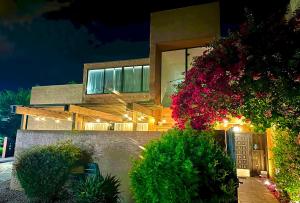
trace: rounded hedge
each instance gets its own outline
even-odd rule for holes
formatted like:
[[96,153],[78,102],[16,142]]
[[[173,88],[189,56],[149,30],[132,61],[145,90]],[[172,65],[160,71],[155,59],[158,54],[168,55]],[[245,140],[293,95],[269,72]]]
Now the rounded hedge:
[[17,177],[28,198],[32,201],[45,202],[50,202],[54,200],[59,199],[64,192],[65,192],[64,187],[69,177],[70,172],[72,168],[85,163],[91,160],[90,155],[85,151],[69,142],[64,142],[56,145],[42,146],[32,148],[26,151],[17,157],[16,168]]
[[215,142],[213,138],[213,132],[201,132],[188,129],[183,131],[177,130],[168,131],[161,139],[152,143],[147,146],[140,159],[135,162],[130,174],[132,191],[135,199],[137,203],[152,202],[158,202],[162,203],[167,202],[179,203],[186,202],[235,202],[237,199],[237,193],[238,181],[234,165],[230,158],[227,156]]

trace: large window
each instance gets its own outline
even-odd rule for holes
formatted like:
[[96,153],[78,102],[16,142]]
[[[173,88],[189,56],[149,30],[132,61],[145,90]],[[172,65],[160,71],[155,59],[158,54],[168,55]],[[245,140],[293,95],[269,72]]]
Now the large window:
[[111,68],[91,70],[88,71],[87,94],[94,94],[111,93],[112,91],[125,92],[131,93],[132,92],[145,92],[149,91],[149,76],[150,72],[149,69],[149,65],[141,65],[137,66],[131,66]]
[[195,57],[203,55],[203,52],[209,48],[206,47],[198,47],[194,48],[189,48],[162,52],[161,71],[161,102],[165,107],[169,107],[171,103],[171,97],[176,91],[176,86],[184,79],[186,71],[193,67],[193,64]]

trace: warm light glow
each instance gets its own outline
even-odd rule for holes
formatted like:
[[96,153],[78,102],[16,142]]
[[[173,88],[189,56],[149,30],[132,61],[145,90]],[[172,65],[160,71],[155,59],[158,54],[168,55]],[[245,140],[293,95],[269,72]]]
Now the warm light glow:
[[233,132],[241,132],[241,128],[238,126],[234,126],[233,128]]
[[264,181],[264,185],[268,185],[267,186],[271,185],[271,183],[268,179]]
[[164,119],[163,118],[162,123],[166,123],[166,120]]
[[36,121],[40,121],[40,118],[38,117],[35,118]]
[[140,117],[136,120],[141,121],[142,121],[142,118]]
[[60,123],[60,120],[55,120],[55,123]]
[[96,119],[96,122],[99,123],[100,123],[101,120],[100,119]]
[[143,150],[145,151],[146,149],[144,147],[139,145],[138,147]]
[[230,122],[226,119],[223,119],[223,126],[226,127],[228,126],[228,122]]
[[151,123],[155,123],[155,118],[150,118],[149,121]]
[[128,120],[132,121],[132,118],[130,117],[128,117]]
[[70,117],[67,118],[68,121],[72,121],[72,118]]
[[127,118],[128,118],[128,114],[124,114],[124,117]]
[[117,95],[120,95],[120,92],[116,91],[118,90],[114,90],[111,92]]

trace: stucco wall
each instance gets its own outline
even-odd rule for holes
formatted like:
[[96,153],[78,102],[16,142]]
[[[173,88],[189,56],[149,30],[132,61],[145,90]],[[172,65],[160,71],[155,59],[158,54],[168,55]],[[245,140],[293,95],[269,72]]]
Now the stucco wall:
[[30,104],[32,105],[41,104],[77,104],[82,103],[82,97],[83,85],[81,84],[68,84],[66,85],[60,85],[46,86],[42,86],[32,87]]
[[[99,165],[101,172],[104,174],[110,173],[117,176],[121,181],[121,187],[123,202],[133,202],[129,190],[129,184],[130,182],[128,173],[130,169],[132,161],[132,158],[137,158],[141,151],[139,146],[143,146],[151,140],[157,139],[161,136],[160,132],[125,132],[107,131],[103,132],[87,131],[27,131],[19,130],[17,134],[16,147],[15,155],[17,156],[25,150],[38,145],[47,145],[56,143],[59,141],[68,140],[72,140],[73,143],[88,147],[92,147],[94,150],[94,159]],[[16,181],[15,171],[13,171],[11,186],[12,189],[20,189],[19,183]]]
[[172,50],[196,47],[206,46],[214,40],[220,37],[220,11],[218,2],[210,3],[193,6],[151,13],[150,38],[150,97],[158,104],[160,104],[161,98],[161,94],[160,90],[161,86],[161,55],[162,51]]
[[151,13],[151,43],[170,42],[170,41],[189,40],[203,38],[219,37],[220,33],[220,18],[219,3],[216,2],[212,3],[204,4],[169,10]]

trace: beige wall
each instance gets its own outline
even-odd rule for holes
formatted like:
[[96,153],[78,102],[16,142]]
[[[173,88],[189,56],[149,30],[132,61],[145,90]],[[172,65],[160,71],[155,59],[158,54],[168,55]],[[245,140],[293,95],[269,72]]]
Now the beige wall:
[[150,93],[152,98],[159,104],[160,102],[161,58],[161,52],[163,51],[187,48],[202,46],[205,46],[220,36],[220,18],[219,3],[215,2],[216,3],[211,3],[164,11],[152,13],[151,15],[150,38]]
[[66,85],[60,85],[46,86],[42,86],[32,87],[30,104],[32,105],[43,104],[77,104],[82,103],[82,93],[83,85],[81,84],[68,84]]
[[[86,147],[93,148],[94,152],[94,159],[99,165],[101,172],[104,174],[110,173],[117,176],[121,180],[122,202],[133,202],[129,190],[129,185],[130,181],[128,173],[131,167],[132,158],[137,158],[141,151],[140,147],[152,140],[160,138],[160,132],[123,132],[107,131],[103,132],[87,131],[25,131],[19,130],[17,135],[15,155],[17,156],[25,150],[38,145],[47,145],[56,143],[59,141],[68,140],[72,140],[73,143]],[[13,174],[11,182],[11,189],[21,189],[16,179],[15,171],[13,169]]]

